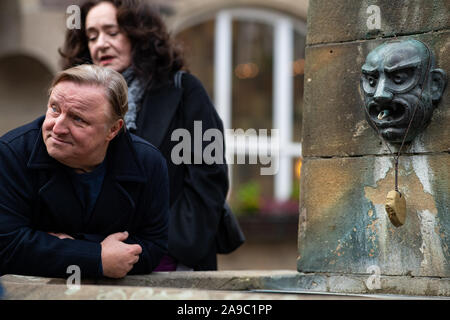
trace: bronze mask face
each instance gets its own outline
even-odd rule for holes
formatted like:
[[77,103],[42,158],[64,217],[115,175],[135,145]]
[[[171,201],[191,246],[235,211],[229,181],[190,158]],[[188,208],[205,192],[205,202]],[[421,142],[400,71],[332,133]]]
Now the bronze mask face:
[[446,86],[446,76],[444,71],[440,69],[434,69],[434,59],[433,54],[424,43],[416,40],[386,42],[369,53],[363,66],[360,84],[363,93],[367,120],[372,127],[377,130],[385,140],[391,143],[402,143],[404,137],[411,119],[413,118],[405,142],[410,142],[415,136],[426,128]]

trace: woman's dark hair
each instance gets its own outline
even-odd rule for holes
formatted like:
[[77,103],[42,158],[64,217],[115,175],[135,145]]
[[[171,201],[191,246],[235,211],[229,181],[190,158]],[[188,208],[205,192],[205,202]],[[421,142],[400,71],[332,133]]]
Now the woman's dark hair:
[[156,9],[143,1],[135,0],[88,0],[81,5],[81,29],[67,30],[63,48],[58,50],[62,57],[61,64],[63,69],[86,63],[92,63],[92,61],[88,47],[88,41],[85,28],[86,18],[87,14],[93,7],[102,2],[111,2],[117,9],[117,19],[119,27],[127,36],[131,42],[132,50],[132,67],[137,75],[145,84],[146,88],[154,88],[164,84],[172,80],[174,73],[184,67],[184,61],[181,48],[172,40],[160,15]]

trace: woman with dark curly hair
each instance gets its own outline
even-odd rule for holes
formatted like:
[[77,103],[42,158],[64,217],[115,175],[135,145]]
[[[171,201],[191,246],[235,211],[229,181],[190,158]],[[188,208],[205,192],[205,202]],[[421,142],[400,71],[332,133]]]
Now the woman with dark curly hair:
[[[126,128],[159,148],[167,160],[170,182],[170,198],[171,212],[169,232],[169,252],[155,271],[194,270],[217,270],[216,236],[228,189],[228,173],[225,158],[224,147],[218,152],[222,160],[207,165],[203,160],[203,152],[208,144],[203,141],[203,132],[209,129],[219,129],[223,135],[223,125],[201,82],[188,72],[179,72],[185,65],[180,50],[174,45],[159,14],[150,6],[144,2],[130,0],[86,1],[81,8],[81,30],[67,30],[65,43],[61,51],[63,69],[79,64],[90,63],[111,68],[123,74],[129,87],[129,110],[125,117]],[[179,127],[190,133],[188,141],[182,140],[189,148],[183,151],[181,165],[179,159],[174,161],[172,151],[175,146],[179,147],[180,142],[171,136]],[[174,78],[182,79],[176,85]],[[194,137],[202,140],[194,142]]]

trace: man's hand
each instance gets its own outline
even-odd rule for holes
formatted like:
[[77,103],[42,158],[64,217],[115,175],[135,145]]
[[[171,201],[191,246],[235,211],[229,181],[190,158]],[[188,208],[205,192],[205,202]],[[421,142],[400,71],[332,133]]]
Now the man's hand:
[[123,232],[115,233],[110,235],[101,242],[101,248],[102,246],[101,254],[104,276],[112,278],[120,278],[125,277],[132,268],[134,264],[138,262],[140,253],[143,251],[140,245],[134,244],[130,245],[123,242],[128,238],[128,232]]

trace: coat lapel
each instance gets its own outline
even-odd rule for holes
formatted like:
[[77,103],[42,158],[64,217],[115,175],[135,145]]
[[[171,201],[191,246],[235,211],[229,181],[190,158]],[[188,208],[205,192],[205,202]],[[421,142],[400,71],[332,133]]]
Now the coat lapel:
[[107,164],[107,173],[105,176],[101,192],[98,198],[90,219],[87,223],[87,227],[86,232],[90,233],[102,229],[105,235],[121,231],[126,226],[131,227],[129,223],[136,209],[137,198],[141,187],[146,181],[145,173],[138,161],[135,149],[133,149],[130,134],[122,132],[119,136],[114,139],[109,146],[106,158]]
[[165,136],[180,103],[183,90],[180,88],[176,88],[172,86],[168,86],[163,89],[152,91],[145,95],[144,102],[138,120],[138,135],[144,138],[155,146],[159,148]]
[[74,232],[83,228],[83,210],[80,202],[75,193],[68,174],[61,169],[56,169],[51,176],[50,180],[41,187],[39,191],[39,197],[45,205],[48,210],[42,213],[41,218],[49,221],[49,225],[54,225],[55,229],[49,231],[54,231],[58,232],[62,230],[66,232]]
[[128,226],[136,207],[135,202],[130,192],[110,175],[106,175],[102,188],[93,211],[84,222],[86,233],[98,233],[99,229],[103,234],[108,235],[117,232],[125,231],[124,226]]

